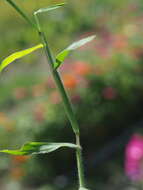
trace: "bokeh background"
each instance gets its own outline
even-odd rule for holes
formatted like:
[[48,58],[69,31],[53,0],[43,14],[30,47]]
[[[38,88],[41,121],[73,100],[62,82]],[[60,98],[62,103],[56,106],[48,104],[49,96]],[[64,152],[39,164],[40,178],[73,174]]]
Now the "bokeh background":
[[[46,32],[49,43],[55,55],[60,51],[73,42],[83,37],[96,34],[96,39],[91,43],[81,48],[72,54],[59,69],[61,76],[75,109],[76,115],[81,128],[81,139],[84,150],[84,160],[86,179],[89,187],[94,190],[96,189],[100,190],[141,189],[141,182],[134,182],[126,176],[124,168],[125,158],[125,148],[131,136],[135,133],[142,134],[143,114],[142,110],[143,104],[143,7],[142,0],[122,0],[118,1],[114,0],[67,0],[68,4],[62,9],[41,16],[41,21],[44,31]],[[0,76],[0,149],[9,148],[14,149],[18,148],[27,141],[74,142],[74,136],[64,111],[62,103],[49,70],[44,53],[40,50],[10,65]],[[64,149],[47,155],[31,156],[12,156],[0,154],[0,190],[70,190],[77,189],[77,182],[76,165],[74,151]],[[36,32],[3,0],[0,0],[0,61],[13,52],[31,47],[39,43],[39,38]],[[63,2],[52,0],[14,0],[32,17],[33,11],[51,4]]]

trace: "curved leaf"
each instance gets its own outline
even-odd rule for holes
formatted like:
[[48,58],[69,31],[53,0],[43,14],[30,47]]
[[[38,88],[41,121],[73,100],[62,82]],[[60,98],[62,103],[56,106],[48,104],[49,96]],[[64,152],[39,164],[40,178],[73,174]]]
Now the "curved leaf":
[[70,52],[78,48],[79,48],[87,43],[88,43],[94,39],[95,37],[95,35],[94,35],[87,37],[76,42],[75,42],[69,46],[61,52],[56,56],[56,63],[54,64],[54,68],[56,69],[62,64],[65,59],[69,54]]
[[3,60],[1,64],[0,65],[0,72],[11,63],[16,60],[21,58],[27,55],[40,48],[43,48],[43,44],[38,44],[40,45],[37,45],[31,48],[24,50],[16,52],[12,54]]
[[48,7],[46,8],[42,8],[34,12],[34,14],[37,14],[50,11],[53,10],[54,10],[63,6],[64,5],[66,4],[64,3],[59,3],[61,4],[56,4]]
[[25,144],[24,144],[22,148],[17,150],[1,150],[0,152],[6,153],[14,155],[23,155],[38,154],[49,153],[54,151],[62,147],[76,148],[80,148],[80,147],[74,144],[70,143],[55,143],[39,142],[29,142]]

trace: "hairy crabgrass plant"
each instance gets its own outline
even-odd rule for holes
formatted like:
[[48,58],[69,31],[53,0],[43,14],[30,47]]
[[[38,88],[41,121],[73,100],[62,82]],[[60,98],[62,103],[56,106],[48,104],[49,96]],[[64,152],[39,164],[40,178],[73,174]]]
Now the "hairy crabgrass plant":
[[5,0],[31,25],[31,26],[35,28],[35,31],[37,31],[41,40],[40,44],[28,49],[14,53],[6,58],[7,59],[4,59],[0,65],[0,72],[11,63],[17,59],[19,59],[33,52],[38,49],[43,48],[44,48],[46,56],[47,56],[48,64],[50,65],[50,69],[54,79],[57,86],[57,88],[62,98],[65,111],[70,122],[74,133],[75,135],[76,142],[75,144],[69,143],[60,143],[38,142],[31,142],[24,144],[22,148],[18,150],[1,150],[0,152],[2,152],[14,155],[23,155],[38,154],[49,153],[63,147],[74,148],[76,152],[76,156],[78,173],[79,186],[79,190],[87,190],[86,187],[84,173],[82,153],[82,149],[80,143],[80,132],[78,123],[75,117],[74,111],[73,110],[72,105],[65,89],[59,74],[57,70],[62,63],[63,63],[65,59],[69,54],[72,51],[78,48],[91,41],[95,38],[95,36],[91,36],[80,40],[76,42],[75,42],[62,51],[54,58],[52,54],[51,50],[44,31],[42,30],[40,22],[40,14],[50,11],[54,10],[63,6],[66,3],[57,4],[46,8],[42,8],[34,12],[34,20],[31,19],[14,1],[10,0]]

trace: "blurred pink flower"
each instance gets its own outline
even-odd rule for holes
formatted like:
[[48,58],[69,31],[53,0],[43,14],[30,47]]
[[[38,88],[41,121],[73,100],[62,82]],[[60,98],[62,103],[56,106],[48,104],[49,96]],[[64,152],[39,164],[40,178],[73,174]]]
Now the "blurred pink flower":
[[143,136],[142,136],[138,134],[134,134],[131,138],[129,142],[126,147],[125,152],[125,172],[128,177],[132,180],[138,181],[139,180],[143,179]]

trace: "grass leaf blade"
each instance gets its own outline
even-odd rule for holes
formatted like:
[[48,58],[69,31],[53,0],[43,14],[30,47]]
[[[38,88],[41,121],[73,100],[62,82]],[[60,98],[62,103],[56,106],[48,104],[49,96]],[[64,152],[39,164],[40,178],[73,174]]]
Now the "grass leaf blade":
[[59,3],[61,4],[56,4],[48,7],[46,8],[42,8],[34,12],[34,14],[37,14],[46,12],[54,10],[59,8],[63,6],[64,5],[66,4],[64,3]]
[[67,50],[70,50],[68,51],[74,50],[81,47],[86,44],[92,41],[95,37],[95,35],[94,35],[87,37],[80,40],[76,42],[75,42],[68,47],[67,46]]
[[0,72],[11,63],[16,60],[21,58],[27,55],[40,48],[43,48],[43,44],[38,44],[40,45],[37,45],[31,48],[29,48],[25,50],[19,51],[12,54],[3,60],[1,64],[0,65]]
[[79,148],[81,148],[76,145],[71,143],[55,143],[39,142],[29,142],[25,144],[24,144],[22,148],[18,150],[1,150],[0,152],[9,154],[14,155],[23,155],[40,154],[49,153],[54,151],[58,149],[63,147],[74,148],[74,149]]
[[56,56],[56,61],[54,65],[55,70],[56,69],[63,63],[65,59],[69,54],[70,52],[76,49],[81,47],[86,44],[92,41],[95,37],[95,35],[93,35],[88,37],[87,37],[73,43],[61,52]]

